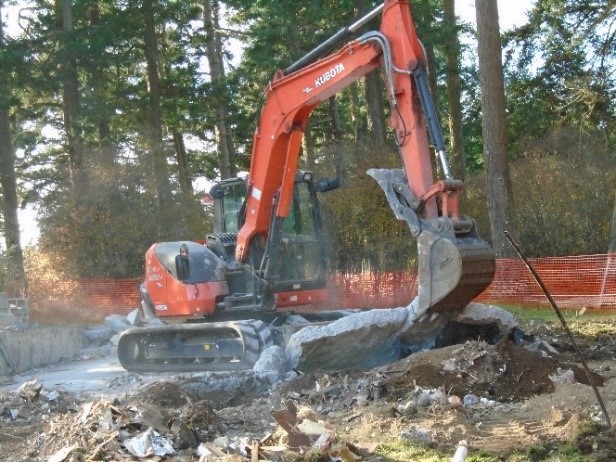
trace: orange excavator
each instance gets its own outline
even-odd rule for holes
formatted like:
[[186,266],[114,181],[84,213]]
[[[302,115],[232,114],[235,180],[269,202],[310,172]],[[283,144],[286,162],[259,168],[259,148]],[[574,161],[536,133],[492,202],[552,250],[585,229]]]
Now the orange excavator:
[[[154,244],[146,254],[146,277],[141,287],[143,316],[164,321],[158,325],[130,328],[119,337],[118,355],[124,368],[137,371],[235,370],[251,368],[264,348],[284,342],[280,329],[272,329],[276,319],[283,319],[293,308],[322,303],[326,296],[325,278],[327,265],[318,194],[339,187],[337,179],[328,178],[315,182],[311,173],[298,171],[301,142],[311,112],[320,104],[374,70],[381,69],[390,106],[389,123],[403,163],[399,169],[372,169],[368,172],[382,188],[397,219],[406,221],[418,247],[418,294],[411,304],[416,315],[461,311],[492,282],[495,267],[493,249],[479,237],[473,220],[459,214],[459,200],[464,184],[452,178],[446,156],[443,137],[427,82],[425,55],[414,26],[408,0],[386,0],[381,5],[343,29],[284,70],[278,70],[265,90],[265,101],[253,139],[251,165],[247,179],[228,179],[214,186],[210,194],[214,200],[215,232],[207,237],[206,245],[181,241]],[[345,44],[339,45],[379,14],[381,18],[380,29],[364,33]],[[431,143],[435,149],[444,178],[435,181],[431,160]],[[181,245],[186,245],[188,271],[180,270],[177,261]],[[317,320],[343,315],[339,312],[312,315]]]

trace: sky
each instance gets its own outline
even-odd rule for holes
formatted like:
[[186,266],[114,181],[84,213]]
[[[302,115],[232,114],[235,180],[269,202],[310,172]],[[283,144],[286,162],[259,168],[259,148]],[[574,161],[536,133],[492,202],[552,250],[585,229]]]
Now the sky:
[[[531,9],[533,0],[497,0],[499,16],[500,28],[502,32],[506,31],[516,26],[523,25],[526,21],[526,12]],[[33,245],[37,242],[39,234],[38,227],[36,223],[36,211],[30,208],[18,211],[18,217],[20,224],[22,246]],[[475,0],[455,0],[456,14],[463,20],[474,24],[476,23],[475,10]]]
[[[522,25],[526,22],[526,12],[532,8],[533,0],[497,0],[501,33],[517,26]],[[456,14],[465,21],[476,24],[475,0],[455,0],[455,4]]]

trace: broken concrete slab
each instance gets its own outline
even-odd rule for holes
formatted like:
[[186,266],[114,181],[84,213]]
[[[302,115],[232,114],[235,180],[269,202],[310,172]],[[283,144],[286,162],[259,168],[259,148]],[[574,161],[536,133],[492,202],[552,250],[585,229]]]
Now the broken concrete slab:
[[284,378],[286,374],[290,369],[288,366],[284,351],[280,346],[275,345],[266,349],[261,355],[259,359],[252,369],[255,371],[266,375],[271,379],[272,383]]
[[119,333],[131,327],[128,320],[126,316],[119,315],[113,314],[115,315],[110,315],[105,318],[105,324],[116,333]]
[[408,312],[404,307],[395,309],[382,309],[360,312],[340,319],[329,324],[304,327],[291,337],[285,349],[285,355],[290,366],[304,372],[321,369],[326,370],[336,369],[342,367],[368,369],[389,362],[395,361],[400,358],[400,347],[399,336],[400,328],[406,324]]
[[[417,315],[413,306],[390,309],[379,309],[355,313],[328,324],[308,326],[293,334],[286,345],[285,354],[289,367],[304,372],[350,368],[366,370],[393,362],[411,353],[434,348],[440,340],[442,347],[449,341],[463,340],[449,334],[446,339],[440,338],[441,334],[452,321],[461,325],[487,327],[486,332],[500,338],[519,324],[510,313],[495,306],[471,303],[461,313],[449,312]],[[467,333],[472,336],[481,331],[470,328]],[[456,334],[464,334],[454,325],[451,329]]]
[[456,321],[469,324],[480,324],[495,323],[503,333],[519,326],[520,325],[513,314],[496,306],[472,302],[456,317]]
[[84,330],[84,335],[88,342],[90,347],[95,347],[103,345],[109,342],[111,338],[115,332],[105,324],[100,326],[93,326],[88,328]]

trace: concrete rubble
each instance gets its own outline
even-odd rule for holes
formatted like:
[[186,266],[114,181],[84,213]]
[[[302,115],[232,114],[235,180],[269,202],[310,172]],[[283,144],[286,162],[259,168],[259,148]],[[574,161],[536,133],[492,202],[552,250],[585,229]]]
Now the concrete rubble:
[[[506,335],[519,325],[512,314],[495,306],[471,303],[459,314],[423,315],[416,317],[411,306],[405,308],[387,309],[377,309],[355,313],[325,325],[307,326],[294,334],[286,345],[285,354],[287,367],[305,372],[316,370],[334,370],[342,368],[357,368],[366,370],[396,361],[413,352],[434,348],[446,325],[451,322],[467,326],[490,326],[495,332],[495,340]],[[476,331],[469,331],[469,338],[476,336]],[[454,339],[463,342],[464,338]],[[456,327],[455,332],[461,332]]]
[[[400,427],[397,439],[432,445],[442,442],[444,436],[436,421],[434,427],[411,422],[414,417],[447,411],[472,416],[476,422],[495,412],[511,412],[520,400],[563,384],[561,377],[579,374],[541,351],[532,351],[505,338],[497,346],[475,341],[412,355],[400,361],[364,372],[341,371],[312,375],[291,373],[282,380],[268,386],[259,377],[265,375],[255,371],[243,375],[209,373],[137,386],[115,397],[81,400],[59,388],[47,389],[34,377],[12,392],[0,395],[0,426],[24,425],[41,429],[28,439],[31,460],[66,461],[96,460],[255,461],[307,460],[312,452],[323,454],[331,460],[369,461],[376,445],[341,438],[339,434],[341,421],[347,428],[359,424],[365,412],[380,409],[408,425]],[[461,440],[456,450],[454,440],[451,450],[461,461],[467,447]],[[520,377],[513,384],[512,377]]]
[[[149,384],[133,374],[118,375],[117,392],[96,399],[69,393],[61,387],[45,387],[34,376],[9,393],[0,392],[0,428],[37,428],[27,439],[29,460],[69,461],[94,460],[157,460],[198,461],[305,460],[315,451],[331,460],[372,461],[376,445],[340,436],[341,429],[362,426],[365,412],[378,412],[398,420],[396,439],[431,445],[447,443],[462,461],[469,448],[434,421],[434,415],[445,413],[462,416],[477,425],[498,413],[511,414],[522,401],[538,394],[553,392],[556,387],[584,386],[584,375],[573,365],[556,360],[558,353],[555,342],[516,333],[517,323],[510,314],[494,307],[473,304],[459,316],[422,318],[408,323],[406,308],[360,312],[324,326],[308,326],[294,334],[285,349],[275,345],[264,352],[252,371],[237,373],[204,373],[150,378]],[[493,326],[501,337],[496,344],[471,339],[451,346],[432,349],[439,341],[439,329],[448,322]],[[84,334],[90,349],[108,346],[116,334],[131,325],[124,317],[112,317],[102,326],[91,326]],[[428,334],[421,337],[408,334],[419,326]],[[600,383],[605,379],[598,375],[593,379]],[[401,323],[408,327],[399,333]],[[324,356],[320,363],[312,359]],[[415,352],[401,359],[403,353]],[[563,416],[561,426],[568,423]]]

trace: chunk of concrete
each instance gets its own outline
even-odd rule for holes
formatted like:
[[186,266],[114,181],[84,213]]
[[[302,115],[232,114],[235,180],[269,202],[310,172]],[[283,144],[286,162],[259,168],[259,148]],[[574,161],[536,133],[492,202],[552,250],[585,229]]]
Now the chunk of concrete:
[[266,349],[261,355],[257,363],[253,366],[253,370],[271,377],[273,383],[274,382],[284,378],[288,370],[284,350],[279,346],[275,345]]
[[406,324],[408,312],[404,307],[396,309],[380,309],[361,312],[345,317],[326,325],[305,327],[292,335],[285,349],[285,356],[290,367],[305,372],[316,370],[330,370],[345,367],[366,370],[400,359],[401,348],[399,337],[400,327]]
[[84,330],[84,335],[88,342],[90,347],[95,347],[103,345],[109,342],[111,338],[114,334],[114,331],[105,325],[101,326],[96,326],[90,327]]
[[132,326],[137,326],[141,325],[140,314],[140,309],[138,308],[133,310],[126,316],[126,318],[127,322]]
[[418,315],[413,303],[407,307],[390,309],[378,309],[355,313],[328,324],[307,326],[292,335],[286,345],[285,354],[289,367],[304,372],[350,368],[366,370],[396,361],[414,352],[435,348],[439,335],[451,321],[475,326],[494,325],[496,332],[503,336],[518,324],[513,315],[495,306],[471,303],[464,310],[449,312]]
[[118,315],[110,315],[105,318],[105,324],[112,330],[117,333],[124,331],[131,327],[127,320],[125,316]]
[[497,325],[500,331],[504,333],[509,331],[514,328],[520,326],[513,314],[496,306],[472,302],[457,316],[456,321],[467,324],[486,324],[493,323]]

